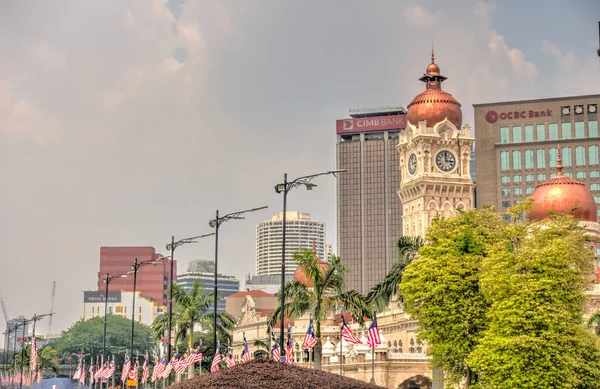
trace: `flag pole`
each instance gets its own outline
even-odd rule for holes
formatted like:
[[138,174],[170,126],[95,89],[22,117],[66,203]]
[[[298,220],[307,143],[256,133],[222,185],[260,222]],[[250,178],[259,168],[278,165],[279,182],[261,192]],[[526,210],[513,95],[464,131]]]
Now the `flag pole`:
[[340,376],[343,376],[343,358],[342,351],[343,331],[343,312],[342,314],[342,320],[340,324],[340,354],[339,358],[340,365],[339,370],[340,368]]
[[375,384],[374,374],[374,370],[375,354],[375,349],[374,347],[371,349],[372,353],[372,367],[371,365],[372,370],[372,374],[370,382],[371,384]]

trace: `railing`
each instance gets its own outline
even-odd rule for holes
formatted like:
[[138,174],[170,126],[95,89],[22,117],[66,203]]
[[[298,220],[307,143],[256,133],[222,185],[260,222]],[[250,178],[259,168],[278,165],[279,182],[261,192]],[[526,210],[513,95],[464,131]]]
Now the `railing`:
[[423,360],[423,361],[431,359],[431,357],[424,353],[406,353],[392,352],[388,352],[388,360]]

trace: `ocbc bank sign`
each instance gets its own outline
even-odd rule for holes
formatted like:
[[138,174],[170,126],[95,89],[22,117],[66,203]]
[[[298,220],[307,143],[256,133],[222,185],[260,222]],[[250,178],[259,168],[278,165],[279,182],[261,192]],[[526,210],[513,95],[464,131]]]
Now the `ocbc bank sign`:
[[485,116],[487,122],[491,123],[495,123],[498,119],[502,120],[511,119],[542,117],[547,117],[552,116],[552,110],[546,109],[547,110],[535,111],[537,110],[502,112],[499,113],[495,111],[488,111]]

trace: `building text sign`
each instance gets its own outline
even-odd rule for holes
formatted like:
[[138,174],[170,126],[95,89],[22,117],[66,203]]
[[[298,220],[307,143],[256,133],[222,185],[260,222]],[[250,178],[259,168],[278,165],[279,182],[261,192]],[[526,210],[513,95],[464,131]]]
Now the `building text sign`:
[[543,110],[527,110],[519,111],[503,112],[497,113],[499,112],[491,110],[487,112],[485,116],[486,120],[490,123],[494,123],[499,120],[507,120],[531,118],[540,117],[547,117],[552,116],[552,110],[548,109]]
[[372,131],[377,131],[395,129],[404,129],[406,126],[406,115],[390,115],[384,116],[358,118],[354,118],[338,120],[336,122],[336,134],[351,133],[356,133]]
[[[105,303],[105,291],[84,291],[84,303]],[[108,291],[108,297],[107,301],[110,303],[117,303],[121,302],[121,291]]]

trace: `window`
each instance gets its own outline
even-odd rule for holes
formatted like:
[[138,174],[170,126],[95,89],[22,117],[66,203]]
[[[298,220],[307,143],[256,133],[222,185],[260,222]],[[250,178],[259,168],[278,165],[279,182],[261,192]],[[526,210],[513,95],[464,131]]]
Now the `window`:
[[575,137],[578,138],[583,138],[585,137],[585,133],[584,122],[580,121],[579,122],[575,122]]
[[516,150],[512,152],[512,156],[513,170],[520,170],[521,168],[521,151]]
[[564,172],[563,175],[569,178],[572,178],[572,172]]
[[513,176],[513,183],[521,183],[522,181],[522,176],[520,175],[515,175],[517,176]]
[[541,141],[545,140],[545,125],[543,124],[537,124],[536,127],[536,132],[537,140],[539,141]]
[[594,196],[594,199],[597,204],[600,204],[600,196]]
[[502,208],[509,208],[510,206],[510,201],[502,201]]
[[565,123],[562,123],[561,127],[562,129],[562,139],[571,139],[572,137],[571,123],[569,122]]
[[509,128],[507,127],[501,127],[500,130],[500,138],[501,143],[508,143],[510,142],[509,133]]
[[510,196],[510,189],[508,188],[502,188],[501,190],[502,196],[506,197],[509,196]]
[[525,169],[533,169],[534,164],[533,159],[533,150],[525,150]]
[[589,155],[589,164],[592,165],[598,165],[599,163],[599,158],[598,147],[597,145],[593,145],[588,147]]
[[533,193],[534,189],[533,187],[527,187],[526,189],[526,193],[527,195],[531,195]]
[[121,313],[123,312],[123,308],[122,306],[119,306],[115,307],[115,312],[117,313]]
[[596,170],[597,171],[590,171],[590,178],[600,178],[600,171]]
[[530,142],[534,140],[533,137],[533,125],[526,125],[525,128],[525,140],[526,142]]
[[536,152],[536,156],[537,168],[545,168],[545,150],[543,149],[537,149]]
[[549,176],[551,178],[555,178],[557,174],[555,173],[557,172],[552,172],[554,173],[550,173]]
[[585,147],[583,146],[577,146],[576,149],[576,166],[585,166],[586,162],[585,153]]
[[549,167],[552,168],[556,167],[557,163],[557,148],[550,148],[549,151]]
[[525,178],[526,182],[533,182],[534,180],[534,175],[532,174],[527,174]]
[[512,128],[513,142],[522,142],[522,130],[521,126],[513,126]]
[[501,179],[501,183],[504,184],[509,184],[510,182],[510,176],[502,176]]
[[552,123],[548,125],[549,135],[549,140],[558,140],[558,126],[556,123]]
[[501,170],[503,171],[507,171],[510,169],[509,160],[509,153],[508,151],[504,151],[500,153],[501,161]]
[[572,166],[572,162],[571,149],[570,147],[563,147],[561,151],[562,151],[562,165],[566,167],[568,167]]
[[590,190],[593,191],[600,191],[600,184],[595,183],[590,185]]
[[522,188],[515,188],[514,187],[513,192],[515,196],[519,196],[522,195]]
[[537,175],[537,180],[538,182],[542,182],[546,181],[546,174],[542,173],[541,173]]
[[594,120],[590,120],[589,122],[588,120],[588,137],[598,137],[598,121]]
[[584,179],[588,178],[586,176],[586,172],[584,171],[580,171],[576,173],[576,178],[579,179]]

